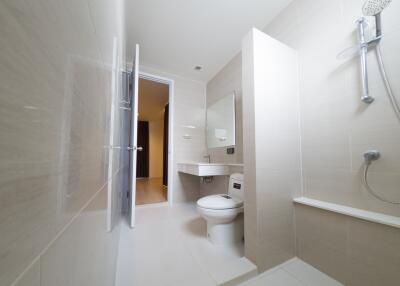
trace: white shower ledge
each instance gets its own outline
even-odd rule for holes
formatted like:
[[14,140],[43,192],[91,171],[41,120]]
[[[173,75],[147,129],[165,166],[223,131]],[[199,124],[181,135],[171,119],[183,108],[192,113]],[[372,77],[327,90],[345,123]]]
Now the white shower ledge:
[[297,203],[322,209],[345,215],[351,216],[356,218],[365,220],[386,225],[397,228],[400,228],[400,217],[393,216],[380,213],[376,212],[368,211],[338,204],[331,203],[304,197],[294,198],[294,202]]

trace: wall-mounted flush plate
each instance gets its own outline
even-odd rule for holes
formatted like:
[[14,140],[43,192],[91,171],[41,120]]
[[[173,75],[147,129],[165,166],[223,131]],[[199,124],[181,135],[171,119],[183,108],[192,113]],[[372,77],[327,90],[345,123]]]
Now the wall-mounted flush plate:
[[231,147],[227,148],[227,154],[231,155],[234,154],[235,150],[235,148],[234,147]]

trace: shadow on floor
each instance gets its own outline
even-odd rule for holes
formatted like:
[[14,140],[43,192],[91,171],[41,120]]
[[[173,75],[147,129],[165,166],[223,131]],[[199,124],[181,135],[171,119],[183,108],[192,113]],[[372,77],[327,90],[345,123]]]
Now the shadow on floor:
[[206,228],[207,230],[206,222],[205,220],[199,217],[200,218],[196,218],[189,221],[185,224],[185,227],[192,235],[197,236],[201,236],[205,238],[207,233]]

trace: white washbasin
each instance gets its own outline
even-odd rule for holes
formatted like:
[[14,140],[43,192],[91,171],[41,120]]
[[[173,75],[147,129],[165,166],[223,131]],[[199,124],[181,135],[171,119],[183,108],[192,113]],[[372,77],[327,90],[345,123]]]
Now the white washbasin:
[[235,172],[242,172],[243,164],[237,164],[217,163],[195,162],[189,162],[185,163],[178,163],[178,172],[185,173],[197,176],[212,176],[229,175]]

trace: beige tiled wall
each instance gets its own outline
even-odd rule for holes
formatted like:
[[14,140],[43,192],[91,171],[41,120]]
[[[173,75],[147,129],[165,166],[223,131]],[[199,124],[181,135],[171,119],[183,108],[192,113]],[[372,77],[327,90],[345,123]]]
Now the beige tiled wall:
[[[379,149],[382,153],[382,158],[371,167],[371,184],[382,195],[399,200],[398,187],[400,183],[400,161],[398,149],[400,142],[400,125],[397,121],[391,108],[380,77],[374,52],[369,53],[369,64],[371,93],[376,99],[374,103],[368,106],[360,101],[361,91],[359,65],[357,59],[342,61],[336,59],[336,55],[342,50],[356,44],[357,40],[354,21],[363,15],[361,10],[364,0],[325,0],[319,1],[295,0],[264,29],[266,33],[297,50],[299,55],[300,75],[300,103],[303,195],[308,197],[398,216],[400,215],[400,208],[378,201],[367,193],[360,184],[362,161],[362,153],[369,148]],[[387,70],[395,95],[400,99],[400,84],[396,79],[400,74],[400,55],[398,51],[400,43],[400,26],[397,16],[400,10],[400,2],[393,1],[383,13],[384,38],[382,42],[382,51]],[[318,267],[319,259],[332,255],[331,261],[343,262],[346,257],[344,253],[334,252],[327,248],[319,248],[317,252],[314,248],[315,259],[313,265]],[[226,73],[225,68],[212,81],[220,81],[222,85],[240,87],[239,82],[231,83],[223,78]],[[229,65],[228,71],[238,70],[242,63],[233,59]],[[298,251],[304,250],[305,243],[312,247],[309,241],[298,245]],[[377,226],[373,234],[378,235],[382,228]],[[328,242],[328,237],[324,236],[320,240]],[[369,260],[366,252],[362,260]],[[252,217],[247,219],[253,222],[257,219]],[[262,210],[268,205],[259,205]],[[335,277],[336,273],[326,270]],[[253,201],[261,201],[257,196]],[[368,268],[373,273],[372,264]],[[388,275],[396,275],[394,270]],[[372,24],[373,18],[367,17]],[[227,76],[231,81],[235,78]],[[316,217],[321,212],[315,212]]]
[[[400,141],[400,125],[395,118],[379,74],[375,55],[372,50],[368,55],[369,64],[371,95],[376,98],[375,102],[368,106],[360,101],[361,91],[359,65],[357,59],[342,61],[336,59],[336,54],[345,48],[357,44],[354,21],[361,16],[362,0],[342,0],[310,2],[305,0],[296,0],[264,30],[269,34],[299,51],[300,67],[301,127],[302,150],[303,196],[398,216],[400,215],[400,207],[381,202],[369,195],[361,185],[362,153],[369,149],[379,149],[383,157],[371,166],[370,180],[373,187],[380,195],[399,200],[398,187],[400,183],[400,159],[397,151]],[[297,254],[301,258],[347,285],[397,285],[399,280],[398,270],[400,265],[400,232],[396,229],[302,206],[296,206]],[[398,98],[400,93],[400,86],[396,78],[400,75],[399,62],[400,26],[397,17],[400,7],[399,1],[393,1],[383,13],[383,22],[384,38],[382,42],[382,51],[389,79]],[[373,24],[373,18],[367,18]]]
[[206,96],[206,106],[209,106],[233,92],[235,93],[235,112],[236,136],[235,153],[231,155],[226,154],[226,148],[209,148],[208,151],[213,162],[239,163],[243,163],[243,154],[242,117],[242,87],[241,54],[238,54],[211,80],[207,83]]
[[[360,101],[361,93],[359,64],[357,58],[345,61],[338,60],[336,56],[340,51],[357,43],[355,20],[362,16],[363,0],[347,0],[319,1],[312,4],[305,0],[296,0],[281,13],[265,30],[269,34],[299,51],[300,68],[301,126],[304,190],[304,195],[308,197],[384,213],[399,216],[400,210],[397,206],[381,202],[369,195],[360,184],[363,160],[362,153],[369,149],[379,149],[383,157],[371,166],[370,180],[373,187],[381,195],[394,200],[399,198],[398,187],[400,183],[400,158],[397,151],[400,140],[400,125],[393,112],[379,73],[375,54],[372,50],[368,55],[369,65],[371,95],[377,99],[370,106]],[[400,7],[399,1],[393,1],[382,14],[384,37],[382,41],[382,51],[389,79],[398,98],[400,93],[400,84],[396,79],[400,74],[399,64],[400,55],[397,51],[400,44],[400,28],[397,17]],[[373,18],[368,17],[373,27]]]
[[[111,152],[105,147],[110,144],[110,128],[114,128],[116,137],[113,144],[119,145],[119,129],[121,121],[116,105],[115,123],[110,127],[113,38],[117,37],[119,60],[124,61],[124,48],[121,11],[122,1],[91,0],[77,1],[0,1],[0,24],[1,28],[0,53],[0,128],[1,137],[0,166],[0,285],[9,286],[16,280],[16,285],[98,285],[96,281],[103,280],[112,283],[115,270],[116,243],[119,237],[118,223],[120,210],[119,193],[119,151]],[[106,225],[107,207],[106,199],[108,189],[112,192],[113,202],[112,217],[115,223],[113,231],[108,234]],[[70,284],[64,275],[80,279],[86,283]],[[112,176],[108,177],[109,155],[113,158]],[[74,261],[85,261],[78,270],[70,258],[74,252]],[[93,240],[93,233],[102,244],[88,244],[86,239]],[[52,276],[60,279],[55,283],[47,283],[47,277]],[[59,253],[55,257],[50,253]],[[118,105],[118,98],[113,98]]]
[[297,248],[297,256],[346,285],[353,286],[374,286],[379,285],[386,286],[399,285],[400,275],[398,269],[400,269],[400,230],[390,227],[306,206],[295,204],[297,234],[296,238]]
[[[206,94],[206,106],[209,106],[233,92],[235,93],[235,125],[236,123],[235,153],[231,155],[226,153],[226,147],[216,148],[208,148],[207,151],[210,156],[212,162],[225,163],[243,163],[243,159],[242,110],[242,82],[241,59],[241,54],[238,54],[212,79],[207,83]],[[224,193],[228,192],[228,184],[229,180],[228,176],[216,176],[211,183],[202,183],[200,186],[200,190],[201,196]],[[206,159],[201,160],[205,161]]]
[[103,189],[99,193],[65,231],[65,232],[52,243],[42,256],[40,260],[41,280],[41,286],[53,286],[86,285],[107,286],[114,285],[115,277],[116,253],[119,241],[113,233],[106,233],[105,228],[107,201],[107,192]]
[[254,28],[253,29],[243,41],[242,53],[243,57],[243,125],[244,145],[245,213],[245,248],[246,256],[252,259],[261,271],[276,266],[293,257],[295,253],[294,228],[292,198],[301,191],[301,171],[300,148],[298,71],[297,52]]
[[[140,71],[174,80],[174,84],[175,92],[173,101],[174,114],[173,125],[174,123],[173,148],[173,163],[174,167],[173,180],[173,202],[179,202],[194,201],[199,197],[200,185],[200,180],[198,177],[177,172],[177,163],[182,162],[202,162],[205,151],[205,84],[201,82],[190,80],[182,77],[145,66],[141,66]],[[184,137],[189,134],[189,138]]]
[[29,267],[22,277],[17,281],[16,282],[15,286],[41,286],[40,275],[40,261],[36,260],[33,265]]
[[[393,199],[400,199],[398,195],[400,157],[396,149],[400,142],[400,125],[393,113],[380,76],[374,51],[369,52],[369,65],[371,94],[377,99],[372,105],[366,105],[360,101],[361,92],[359,66],[357,59],[345,61],[338,60],[336,56],[340,51],[357,43],[354,21],[362,16],[361,9],[364,0],[325,0],[311,3],[307,0],[295,0],[264,29],[266,33],[299,51],[300,71],[301,127],[304,191],[303,195],[314,198],[394,215],[400,215],[399,207],[378,201],[365,192],[360,183],[362,164],[362,155],[365,150],[375,148],[381,151],[383,157],[371,167],[371,184],[380,194]],[[382,42],[382,50],[387,72],[395,94],[399,99],[400,87],[396,79],[400,73],[399,65],[400,56],[397,52],[400,42],[400,26],[396,17],[400,7],[398,2],[393,1],[383,13],[384,38]],[[212,99],[225,90],[241,90],[241,81],[239,77],[241,62],[237,55],[223,70],[221,70],[207,86],[207,97]],[[367,17],[369,21],[373,24],[373,17]],[[217,151],[215,157],[223,159]]]

